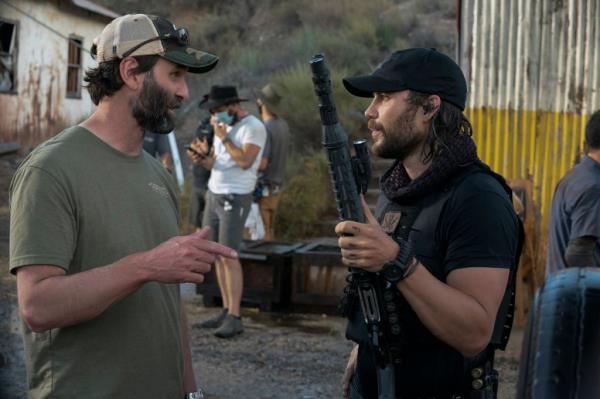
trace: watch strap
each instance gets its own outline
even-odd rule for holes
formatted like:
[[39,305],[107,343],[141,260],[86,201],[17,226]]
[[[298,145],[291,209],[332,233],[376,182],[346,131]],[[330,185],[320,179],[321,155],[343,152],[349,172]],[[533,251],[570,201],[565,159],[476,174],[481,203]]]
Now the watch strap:
[[415,258],[411,241],[400,238],[396,240],[399,245],[399,251],[395,259],[385,264],[381,274],[384,279],[394,284],[404,279],[414,271],[415,263]]

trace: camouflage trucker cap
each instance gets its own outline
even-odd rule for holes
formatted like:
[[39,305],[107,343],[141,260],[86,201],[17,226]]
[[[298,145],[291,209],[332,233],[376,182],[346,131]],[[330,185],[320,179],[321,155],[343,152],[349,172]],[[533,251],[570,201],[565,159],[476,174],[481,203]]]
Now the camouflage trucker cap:
[[91,52],[99,63],[130,56],[157,55],[174,63],[187,67],[190,73],[202,73],[210,71],[217,64],[219,57],[188,46],[188,31],[184,28],[179,28],[165,18],[142,14],[128,14],[115,19],[106,26],[100,35],[94,41]]

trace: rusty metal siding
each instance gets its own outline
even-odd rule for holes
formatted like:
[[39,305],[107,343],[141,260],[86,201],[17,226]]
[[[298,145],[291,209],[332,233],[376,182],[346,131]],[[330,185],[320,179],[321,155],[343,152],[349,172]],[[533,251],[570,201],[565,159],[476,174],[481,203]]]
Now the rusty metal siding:
[[536,214],[536,243],[537,267],[543,267],[552,195],[559,180],[576,162],[583,152],[586,121],[592,113],[600,108],[600,0],[462,0],[461,7],[459,61],[466,75],[470,90],[466,112],[473,124],[474,134],[482,159],[507,178],[531,180]]
[[[64,39],[4,3],[0,1],[0,16],[9,20],[18,21],[17,41],[17,92],[13,94],[0,93],[0,142],[18,141],[24,148],[30,148],[51,137],[64,127],[78,123],[92,113],[94,107],[87,92],[83,89],[81,99],[66,98],[66,90],[68,41]],[[36,19],[67,36],[74,34],[83,38],[83,47],[89,49],[93,40],[101,31],[109,19],[91,15],[88,11],[79,10],[72,5],[61,1],[42,2],[33,0],[14,1],[10,2]],[[82,51],[82,63],[83,70],[95,64],[88,53]]]

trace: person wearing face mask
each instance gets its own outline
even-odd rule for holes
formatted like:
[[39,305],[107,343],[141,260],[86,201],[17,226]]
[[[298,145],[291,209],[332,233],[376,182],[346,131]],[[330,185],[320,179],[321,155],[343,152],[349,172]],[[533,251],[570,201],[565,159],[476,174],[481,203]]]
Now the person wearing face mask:
[[[241,244],[244,226],[252,201],[252,193],[256,184],[258,170],[267,135],[265,127],[261,121],[242,107],[241,102],[247,100],[239,98],[236,87],[230,86],[212,86],[208,95],[208,99],[202,106],[210,111],[214,132],[213,149],[209,152],[208,140],[204,139],[198,141],[191,147],[200,154],[187,151],[193,162],[211,171],[203,216],[203,227],[210,227],[210,238],[237,251]],[[223,311],[215,318],[207,320],[200,325],[205,328],[216,328],[215,335],[222,338],[229,338],[244,332],[240,313],[240,306],[243,289],[243,275],[241,265],[238,259],[221,257],[217,259],[215,270],[223,301]]]
[[217,256],[236,257],[236,251],[207,240],[207,229],[187,236],[179,236],[179,199],[174,179],[155,158],[142,150],[144,131],[166,134],[174,129],[174,111],[188,98],[187,73],[207,73],[217,64],[218,58],[189,46],[187,30],[163,18],[142,14],[118,17],[107,25],[92,46],[91,53],[99,64],[85,72],[87,90],[97,107],[91,116],[80,124],[67,129],[38,147],[23,162],[11,182],[10,270],[16,277],[28,375],[28,397],[33,399],[90,397],[119,399],[140,398],[201,398],[193,372],[185,314],[180,303],[179,283],[201,283]]

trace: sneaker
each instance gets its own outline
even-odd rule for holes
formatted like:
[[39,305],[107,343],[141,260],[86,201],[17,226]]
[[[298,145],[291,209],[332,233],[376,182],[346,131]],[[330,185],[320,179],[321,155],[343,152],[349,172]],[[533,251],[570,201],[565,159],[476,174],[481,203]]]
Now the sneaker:
[[220,327],[226,317],[228,313],[228,309],[223,309],[221,313],[216,316],[201,323],[200,322],[200,327],[203,328],[216,328]]
[[214,335],[221,338],[230,338],[234,336],[243,332],[243,326],[241,318],[228,314],[220,327],[215,331]]

